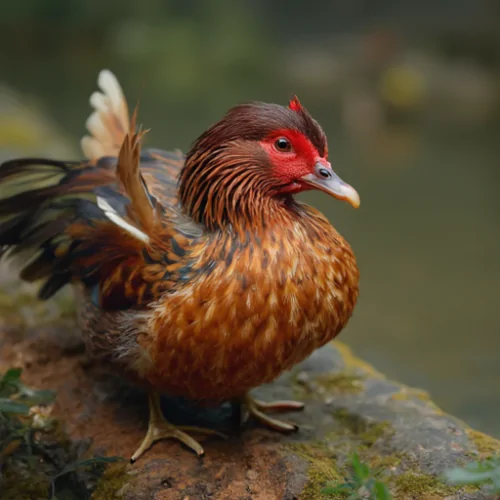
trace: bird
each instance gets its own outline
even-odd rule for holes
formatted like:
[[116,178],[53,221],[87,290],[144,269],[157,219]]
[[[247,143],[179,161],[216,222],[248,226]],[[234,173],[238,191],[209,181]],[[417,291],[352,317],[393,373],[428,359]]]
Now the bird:
[[277,378],[337,336],[351,318],[359,293],[359,272],[353,249],[320,211],[295,198],[301,191],[318,190],[358,208],[360,201],[357,191],[339,177],[330,163],[326,134],[295,95],[286,106],[254,101],[235,106],[196,139],[186,154],[178,150],[167,151],[143,146],[146,130],[137,125],[137,105],[132,114],[116,76],[107,68],[98,74],[98,89],[90,97],[92,112],[86,123],[88,134],[80,141],[85,160],[69,161],[46,158],[14,158],[0,165],[0,256],[18,267],[21,280],[40,283],[38,297],[45,301],[67,284],[75,290],[78,322],[89,357],[147,390],[149,405],[149,422],[146,436],[130,459],[133,463],[157,441],[174,438],[202,457],[205,449],[190,434],[218,435],[217,430],[173,425],[162,413],[160,395],[166,393],[210,406],[230,402],[244,419],[252,417],[268,428],[285,433],[296,431],[297,425],[270,415],[275,412],[301,410],[304,403],[292,401],[265,402],[255,398],[250,391]]

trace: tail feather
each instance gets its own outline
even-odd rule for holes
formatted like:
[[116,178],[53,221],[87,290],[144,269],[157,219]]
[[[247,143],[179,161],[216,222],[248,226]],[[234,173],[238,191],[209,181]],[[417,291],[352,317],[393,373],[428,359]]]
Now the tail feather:
[[[140,164],[141,142],[142,138],[148,131],[142,131],[127,134],[120,149],[117,164],[117,176],[123,186],[131,201],[128,213],[146,233],[151,234],[157,221],[155,208],[156,204],[156,200],[151,196],[140,170]],[[131,128],[135,131],[137,108],[134,111],[131,122]]]
[[86,127],[92,136],[84,136],[81,141],[81,146],[84,154],[89,160],[94,161],[105,156],[117,157],[125,136],[130,132],[130,124],[128,106],[120,84],[112,72],[108,70],[102,70],[98,77],[98,84],[102,92],[94,92],[90,98],[90,104],[94,110],[87,120]]

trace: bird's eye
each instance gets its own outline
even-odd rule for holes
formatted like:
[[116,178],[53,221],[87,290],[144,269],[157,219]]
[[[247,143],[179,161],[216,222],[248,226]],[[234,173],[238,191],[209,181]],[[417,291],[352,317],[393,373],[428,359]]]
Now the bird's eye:
[[283,137],[279,138],[275,141],[275,147],[278,151],[283,152],[289,152],[292,150],[292,146],[289,140]]

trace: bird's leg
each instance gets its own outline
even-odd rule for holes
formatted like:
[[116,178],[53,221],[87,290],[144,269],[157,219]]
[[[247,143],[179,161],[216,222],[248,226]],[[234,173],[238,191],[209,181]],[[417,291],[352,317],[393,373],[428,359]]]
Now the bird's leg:
[[133,463],[147,450],[157,441],[171,438],[179,440],[195,452],[198,456],[202,456],[204,453],[203,447],[195,440],[183,431],[199,433],[210,435],[216,435],[225,439],[225,435],[214,430],[191,426],[175,426],[166,420],[161,409],[159,393],[152,391],[149,394],[149,424],[147,434],[139,447],[131,457],[131,463]]
[[282,432],[292,432],[298,430],[297,424],[276,419],[269,416],[265,413],[272,412],[284,412],[302,410],[304,406],[303,402],[293,401],[276,401],[267,403],[253,398],[250,394],[246,394],[239,404],[241,405],[239,412],[241,421],[245,421],[248,414],[251,415],[264,425],[274,430]]

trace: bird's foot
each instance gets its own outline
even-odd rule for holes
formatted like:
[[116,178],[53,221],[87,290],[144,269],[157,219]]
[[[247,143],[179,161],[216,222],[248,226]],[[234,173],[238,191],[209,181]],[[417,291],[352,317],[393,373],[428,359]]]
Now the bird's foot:
[[133,463],[149,449],[155,442],[165,439],[176,439],[183,443],[200,457],[204,455],[204,448],[186,432],[190,432],[216,436],[227,439],[226,435],[214,430],[193,426],[175,426],[166,420],[161,411],[159,401],[159,397],[155,394],[151,394],[149,398],[150,415],[150,419],[147,433],[141,444],[129,460]]
[[179,440],[192,450],[199,456],[204,456],[204,449],[197,441],[184,431],[209,435],[214,435],[225,438],[226,436],[214,430],[197,427],[183,426],[175,426],[164,419],[162,422],[150,422],[146,436],[139,447],[131,457],[132,464],[157,441],[170,438]]
[[297,431],[298,429],[298,425],[294,423],[285,421],[270,417],[265,413],[272,412],[283,412],[303,410],[304,406],[304,403],[296,401],[283,401],[265,402],[258,400],[247,394],[243,400],[243,404],[246,409],[248,414],[251,415],[264,425],[274,430],[287,433]]

